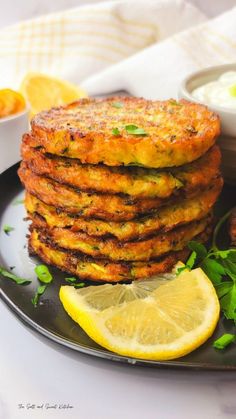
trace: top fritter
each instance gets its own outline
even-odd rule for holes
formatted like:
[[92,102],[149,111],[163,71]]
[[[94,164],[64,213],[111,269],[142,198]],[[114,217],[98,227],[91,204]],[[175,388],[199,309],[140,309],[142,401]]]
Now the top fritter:
[[53,154],[65,156],[78,159],[83,163],[97,164],[101,163],[111,166],[129,165],[156,168],[179,166],[195,160],[205,153],[214,143],[220,132],[220,125],[218,116],[202,105],[182,100],[178,102],[174,100],[162,101],[149,101],[144,99],[129,97],[114,97],[105,99],[82,99],[64,107],[54,108],[47,112],[40,113],[31,122],[34,147],[41,146],[43,151]]

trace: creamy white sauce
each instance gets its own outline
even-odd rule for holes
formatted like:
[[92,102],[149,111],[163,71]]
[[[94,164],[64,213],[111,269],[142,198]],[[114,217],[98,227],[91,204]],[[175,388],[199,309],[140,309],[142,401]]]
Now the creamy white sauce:
[[236,71],[228,71],[230,72],[223,73],[217,80],[213,81],[201,86],[193,91],[192,94],[193,97],[200,102],[224,107],[236,109]]

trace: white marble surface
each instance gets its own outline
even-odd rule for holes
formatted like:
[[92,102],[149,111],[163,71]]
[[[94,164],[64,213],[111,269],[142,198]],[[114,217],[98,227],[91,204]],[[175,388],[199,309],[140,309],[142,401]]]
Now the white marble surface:
[[[162,370],[123,365],[97,359],[67,350],[40,337],[20,323],[2,303],[0,309],[0,326],[1,334],[0,415],[1,419],[69,418],[78,419],[201,419],[236,418],[236,401],[235,397],[236,383],[236,373],[190,372]],[[46,409],[46,403],[51,405],[68,404],[73,405],[73,409],[63,410]],[[25,405],[29,404],[44,405],[44,409],[18,409],[20,403]]]
[[[236,373],[189,372],[161,370],[121,365],[82,355],[62,348],[37,335],[20,323],[4,304],[0,302],[0,327],[1,333],[0,356],[0,419],[70,418],[77,419],[212,419],[236,418]],[[7,2],[1,0],[0,26],[13,23],[21,19],[83,3],[77,0],[40,0],[11,0]],[[236,2],[231,0],[223,1],[218,0],[212,1],[194,0],[210,17],[225,9],[232,7]],[[70,404],[74,408],[68,409],[48,409],[47,404],[51,406],[56,405]],[[43,407],[36,409],[30,408],[33,404]],[[25,408],[18,408],[21,403]]]

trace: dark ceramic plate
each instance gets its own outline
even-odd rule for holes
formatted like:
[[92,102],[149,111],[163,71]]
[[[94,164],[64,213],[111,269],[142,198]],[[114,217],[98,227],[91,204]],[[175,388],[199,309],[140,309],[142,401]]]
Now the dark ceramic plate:
[[[41,304],[35,309],[30,301],[38,285],[34,272],[34,267],[37,259],[29,258],[26,245],[27,222],[23,220],[25,213],[23,204],[17,204],[16,200],[23,199],[23,191],[16,173],[17,165],[0,175],[0,215],[1,219],[0,248],[0,265],[22,277],[33,279],[32,283],[27,286],[20,286],[5,278],[0,277],[2,298],[13,311],[19,319],[46,337],[60,344],[80,352],[107,359],[133,364],[157,367],[187,368],[219,370],[236,370],[236,350],[234,344],[224,352],[217,351],[212,348],[212,342],[224,332],[235,332],[231,322],[221,320],[213,337],[197,350],[187,356],[176,360],[165,362],[148,361],[140,359],[134,359],[114,354],[100,347],[87,336],[80,327],[73,322],[63,309],[58,298],[58,291],[65,275],[58,270],[51,268],[55,280],[48,288],[41,300]],[[215,212],[219,215],[224,213],[235,204],[236,187],[225,186]],[[9,224],[15,229],[7,236],[3,231],[3,224]]]

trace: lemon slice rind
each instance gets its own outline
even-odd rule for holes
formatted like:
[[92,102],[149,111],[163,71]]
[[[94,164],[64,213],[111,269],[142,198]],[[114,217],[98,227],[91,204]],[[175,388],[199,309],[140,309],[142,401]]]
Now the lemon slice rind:
[[[190,272],[182,272],[174,281],[165,281],[155,289],[147,290],[146,297],[120,302],[113,300],[109,307],[109,303],[102,309],[86,302],[91,288],[91,296],[93,292],[101,293],[103,286],[96,286],[78,290],[70,286],[62,286],[60,290],[60,298],[65,309],[72,319],[79,324],[94,341],[103,347],[120,355],[151,360],[168,360],[178,358],[191,352],[200,346],[213,334],[219,318],[219,302],[214,287],[202,270],[198,268]],[[109,299],[113,288],[118,287],[107,284],[104,299],[109,288]],[[183,293],[188,292],[189,296],[182,295],[182,302],[178,299],[181,294],[181,288]],[[132,288],[138,287],[138,281],[133,281]],[[128,285],[117,285],[122,288]],[[191,331],[191,320],[194,326]],[[193,295],[191,295],[191,287],[193,287]],[[172,301],[171,307],[166,306]],[[157,338],[155,335],[158,330]]]

